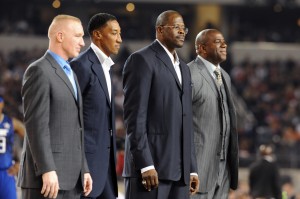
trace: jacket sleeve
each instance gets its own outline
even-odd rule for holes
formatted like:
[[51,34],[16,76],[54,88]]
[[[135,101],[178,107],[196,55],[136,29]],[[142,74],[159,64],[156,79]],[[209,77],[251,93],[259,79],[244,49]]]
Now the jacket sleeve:
[[127,136],[132,157],[135,164],[136,169],[141,169],[154,164],[149,147],[147,135],[147,117],[149,98],[151,86],[152,73],[151,64],[147,61],[145,57],[139,54],[132,54],[128,59],[125,64],[123,72],[124,105],[124,117],[125,125],[127,128]]
[[24,115],[24,121],[26,129],[26,137],[34,163],[35,167],[35,174],[40,175],[46,172],[56,170],[56,168],[53,156],[51,149],[49,124],[50,106],[50,84],[47,76],[40,67],[33,65],[27,69],[24,75],[22,92]]

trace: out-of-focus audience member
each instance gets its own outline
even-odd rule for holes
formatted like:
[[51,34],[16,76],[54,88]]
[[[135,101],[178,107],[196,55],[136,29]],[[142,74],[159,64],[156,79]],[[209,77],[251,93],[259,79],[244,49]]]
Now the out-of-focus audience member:
[[283,198],[281,199],[297,199],[295,189],[293,181],[291,177],[287,175],[283,175],[281,179],[282,183],[282,194]]
[[19,161],[17,156],[17,152],[14,152],[14,137],[15,133],[23,139],[25,132],[25,128],[22,122],[15,118],[12,118],[7,115],[3,113],[4,103],[4,99],[0,96],[0,191],[0,199],[17,199],[16,191],[15,176],[17,175],[19,168]]
[[272,147],[269,145],[260,145],[259,150],[260,157],[258,160],[251,164],[249,173],[249,177],[250,195],[254,198],[266,198],[270,199],[273,198],[277,199],[281,199],[281,189],[279,169],[276,164],[274,160],[273,151]]

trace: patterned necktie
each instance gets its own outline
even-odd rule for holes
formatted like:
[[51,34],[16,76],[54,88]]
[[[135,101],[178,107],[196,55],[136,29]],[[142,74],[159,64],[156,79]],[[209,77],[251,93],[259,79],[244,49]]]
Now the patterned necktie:
[[214,72],[216,76],[216,80],[219,87],[220,86],[222,85],[222,80],[221,73],[219,68],[216,68]]

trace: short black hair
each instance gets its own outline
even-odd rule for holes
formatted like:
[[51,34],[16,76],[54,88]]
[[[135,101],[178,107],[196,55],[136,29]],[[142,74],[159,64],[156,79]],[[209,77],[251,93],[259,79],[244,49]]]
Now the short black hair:
[[88,24],[88,25],[87,29],[90,36],[92,36],[92,32],[97,29],[101,27],[105,26],[108,21],[117,20],[117,18],[113,15],[106,13],[98,13],[91,17],[91,18]]

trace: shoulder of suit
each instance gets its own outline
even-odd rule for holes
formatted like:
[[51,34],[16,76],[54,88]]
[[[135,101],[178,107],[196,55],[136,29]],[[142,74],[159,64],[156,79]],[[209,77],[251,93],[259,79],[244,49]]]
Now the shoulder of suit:
[[191,62],[187,63],[188,67],[191,69],[196,67],[197,65],[196,60],[192,60]]
[[228,77],[230,80],[230,76],[222,67],[222,74],[224,77]]

